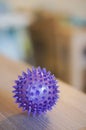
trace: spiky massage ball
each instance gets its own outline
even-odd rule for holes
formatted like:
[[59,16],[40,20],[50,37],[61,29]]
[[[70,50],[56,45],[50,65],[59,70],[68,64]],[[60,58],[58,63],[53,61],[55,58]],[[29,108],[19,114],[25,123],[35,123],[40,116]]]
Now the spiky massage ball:
[[45,68],[41,69],[40,67],[36,68],[32,67],[32,71],[31,72],[28,68],[27,73],[23,72],[22,75],[23,76],[18,76],[18,80],[15,81],[16,85],[14,86],[13,86],[15,90],[13,92],[15,95],[12,97],[16,98],[16,103],[18,103],[20,108],[21,106],[23,109],[23,111],[27,110],[30,115],[32,112],[32,115],[38,114],[38,115],[42,113],[42,112],[46,112],[47,110],[51,110],[53,105],[57,103],[56,102],[58,98],[58,94],[59,92],[56,78],[55,78],[53,74],[52,76],[50,71],[47,72]]

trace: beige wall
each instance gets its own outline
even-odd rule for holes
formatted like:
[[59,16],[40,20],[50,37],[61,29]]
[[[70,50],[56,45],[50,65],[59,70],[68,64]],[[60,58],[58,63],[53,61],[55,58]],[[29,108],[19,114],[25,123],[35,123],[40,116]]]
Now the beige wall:
[[76,17],[76,15],[81,17],[86,18],[86,0],[10,0],[14,7],[16,5],[18,8],[21,4],[22,7],[26,7],[32,9],[37,8],[41,9],[39,8],[51,10],[57,12],[55,11],[60,11],[75,15]]

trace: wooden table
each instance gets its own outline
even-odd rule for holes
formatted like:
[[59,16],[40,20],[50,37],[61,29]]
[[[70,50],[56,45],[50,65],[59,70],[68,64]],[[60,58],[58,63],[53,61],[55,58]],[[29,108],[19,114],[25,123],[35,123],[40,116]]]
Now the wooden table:
[[59,82],[60,88],[61,94],[60,92],[60,97],[59,101],[52,111],[46,113],[46,114],[39,117],[32,117],[28,116],[26,112],[23,113],[17,106],[18,105],[14,103],[14,99],[11,97],[13,96],[12,92],[11,92],[13,88],[10,86],[13,86],[14,83],[13,82],[22,71],[28,69],[26,68],[31,66],[24,64],[26,63],[15,62],[3,57],[4,56],[0,56],[0,130],[86,130],[86,95],[74,89],[74,87],[68,85],[60,81]]

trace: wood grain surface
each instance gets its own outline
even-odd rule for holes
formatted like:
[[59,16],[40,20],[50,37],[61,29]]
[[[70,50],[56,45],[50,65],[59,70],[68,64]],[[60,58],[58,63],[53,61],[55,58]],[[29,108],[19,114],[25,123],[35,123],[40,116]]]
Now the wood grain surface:
[[17,107],[17,104],[14,103],[14,99],[11,97],[13,96],[12,91],[13,88],[12,87],[14,84],[13,80],[17,79],[17,76],[21,74],[22,70],[27,70],[27,68],[31,67],[31,66],[24,63],[16,62],[10,60],[2,56],[0,56],[0,130],[86,130],[86,95],[74,89],[74,87],[70,86],[59,80],[60,92],[60,97],[59,101],[56,105],[52,110],[53,111],[48,112],[44,115],[42,115],[39,117],[34,117],[28,116],[27,112],[24,112],[23,114],[22,110]]

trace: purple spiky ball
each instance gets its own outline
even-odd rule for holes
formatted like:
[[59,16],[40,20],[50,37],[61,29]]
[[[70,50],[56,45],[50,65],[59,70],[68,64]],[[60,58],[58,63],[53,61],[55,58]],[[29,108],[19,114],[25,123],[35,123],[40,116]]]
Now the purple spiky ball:
[[53,105],[55,105],[57,100],[58,100],[58,95],[59,91],[58,88],[57,81],[54,75],[52,75],[50,71],[47,72],[45,68],[41,69],[40,67],[36,68],[32,67],[32,71],[31,72],[28,68],[27,73],[23,72],[22,75],[23,76],[18,76],[18,80],[15,81],[16,85],[12,87],[15,89],[13,92],[15,95],[13,96],[16,100],[16,103],[18,103],[20,108],[21,106],[23,109],[23,111],[27,110],[29,114],[35,115],[36,114],[38,115],[42,113],[52,109]]

